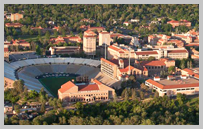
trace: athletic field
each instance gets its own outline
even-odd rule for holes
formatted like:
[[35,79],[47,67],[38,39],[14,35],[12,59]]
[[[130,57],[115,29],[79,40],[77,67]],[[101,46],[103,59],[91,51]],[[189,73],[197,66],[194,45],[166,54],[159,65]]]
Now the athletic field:
[[39,80],[44,87],[55,97],[58,97],[58,89],[60,89],[62,84],[63,84],[69,81],[70,80],[74,79],[74,81],[76,77],[50,77],[46,78],[43,78],[39,79]]

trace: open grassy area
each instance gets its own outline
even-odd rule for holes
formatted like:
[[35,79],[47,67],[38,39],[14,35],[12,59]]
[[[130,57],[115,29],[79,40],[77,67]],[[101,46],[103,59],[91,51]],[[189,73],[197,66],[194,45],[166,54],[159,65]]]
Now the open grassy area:
[[[38,35],[21,35],[17,36],[14,36],[14,39],[19,39],[17,38],[23,39],[29,42],[29,40],[31,40],[35,42],[37,41]],[[42,39],[46,39],[45,38],[44,34],[43,36],[41,36]],[[50,38],[54,37],[55,36],[51,35]]]
[[69,81],[70,80],[74,79],[74,81],[76,77],[51,77],[47,78],[43,78],[39,79],[39,80],[46,89],[55,97],[59,96],[58,95],[58,89],[60,89],[61,85]]

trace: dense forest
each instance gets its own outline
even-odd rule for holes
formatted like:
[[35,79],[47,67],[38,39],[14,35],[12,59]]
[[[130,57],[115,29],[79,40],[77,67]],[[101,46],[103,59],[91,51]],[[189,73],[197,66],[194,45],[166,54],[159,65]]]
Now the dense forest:
[[9,119],[5,119],[5,124],[14,124],[27,125],[31,124],[36,125],[78,125],[187,125],[185,124],[192,125],[199,125],[199,98],[187,99],[185,95],[179,94],[176,99],[171,99],[166,96],[162,97],[157,97],[149,101],[144,102],[136,100],[131,101],[127,100],[122,102],[116,102],[91,104],[84,105],[80,102],[75,103],[76,110],[71,110],[67,111],[66,109],[52,110],[43,115],[36,116],[32,121],[26,120],[19,120],[18,116],[13,116]]
[[[88,18],[92,19],[96,21],[95,25],[98,26],[104,25],[108,28],[111,28],[113,24],[113,19],[117,20],[117,19],[121,20],[118,22],[122,24],[122,23],[131,19],[140,19],[141,23],[145,24],[149,21],[155,20],[156,18],[163,17],[176,20],[185,19],[192,22],[192,26],[199,27],[199,5],[195,4],[95,4],[73,5],[59,4],[55,5],[43,4],[25,4],[19,5],[15,4],[11,5],[4,5],[4,10],[11,13],[24,13],[24,18],[19,22],[23,24],[38,26],[40,25],[45,28],[49,26],[45,22],[50,20],[55,22],[57,26],[61,26],[67,24],[67,26],[77,31],[80,25],[80,20],[84,18]],[[163,19],[162,23],[166,23],[167,19]]]

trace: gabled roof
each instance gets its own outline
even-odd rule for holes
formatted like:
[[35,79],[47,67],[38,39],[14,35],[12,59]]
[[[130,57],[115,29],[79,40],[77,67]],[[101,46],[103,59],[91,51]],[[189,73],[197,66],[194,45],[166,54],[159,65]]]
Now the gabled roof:
[[193,70],[186,68],[184,69],[183,70],[183,71],[188,72],[189,75],[193,75],[194,74]]
[[99,90],[99,88],[97,84],[89,84],[87,85],[78,85],[78,91],[86,91]]
[[[129,66],[127,66],[127,67],[123,69],[119,69],[119,70],[121,73],[126,72],[130,71],[129,70]],[[130,70],[134,69],[134,67],[132,66],[130,66]]]
[[63,93],[75,86],[76,86],[73,82],[69,81],[67,82],[61,86],[62,87],[58,90],[62,93]]
[[154,85],[159,88],[162,89],[169,89],[182,88],[197,87],[199,87],[199,83],[185,84],[170,85],[163,85],[151,79],[149,79],[145,81],[153,85]]
[[117,65],[103,58],[101,58],[101,61],[103,61],[111,65]]
[[187,53],[189,52],[185,49],[186,50],[168,50],[168,53]]
[[161,60],[155,60],[153,61],[142,61],[140,64],[143,66],[166,66],[165,62],[164,64],[165,61]]
[[154,54],[158,54],[157,51],[136,51],[136,53],[135,51],[136,55],[147,55]]

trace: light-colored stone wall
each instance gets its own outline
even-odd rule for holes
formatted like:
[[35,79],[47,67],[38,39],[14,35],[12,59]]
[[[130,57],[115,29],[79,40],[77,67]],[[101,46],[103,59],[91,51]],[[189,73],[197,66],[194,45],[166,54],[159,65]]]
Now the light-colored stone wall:
[[96,37],[83,37],[83,50],[85,54],[90,55],[96,55]]

